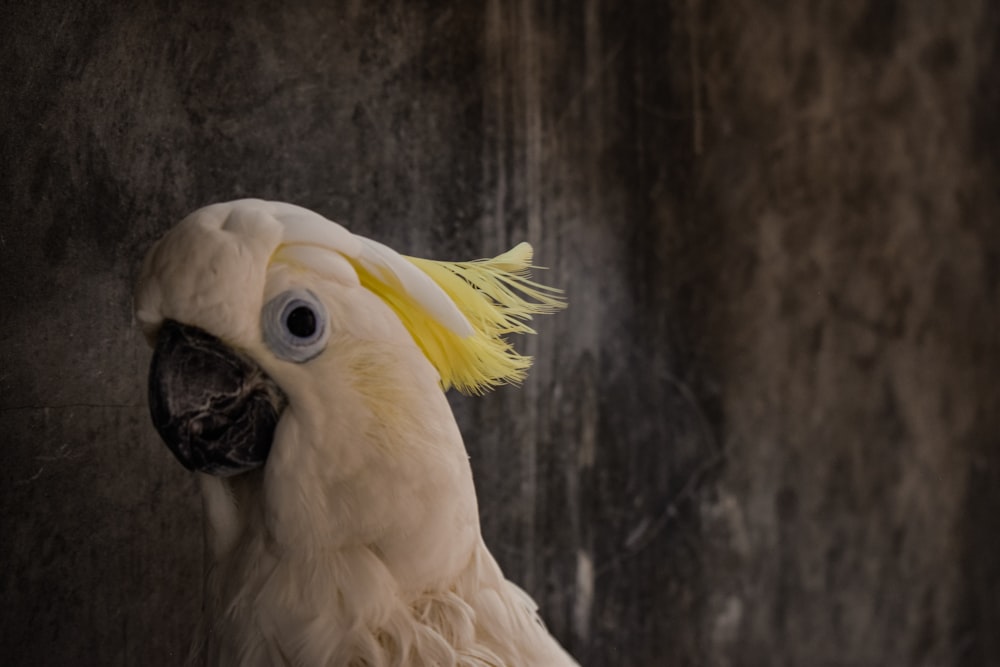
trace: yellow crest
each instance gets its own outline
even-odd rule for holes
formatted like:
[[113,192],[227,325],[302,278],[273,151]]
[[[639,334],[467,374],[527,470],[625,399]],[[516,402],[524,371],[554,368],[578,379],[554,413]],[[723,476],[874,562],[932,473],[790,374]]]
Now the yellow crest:
[[530,276],[532,249],[529,243],[522,243],[496,258],[464,262],[450,262],[404,257],[428,276],[446,294],[469,323],[472,332],[463,335],[433,316],[419,299],[415,299],[405,285],[389,276],[379,276],[362,265],[354,263],[362,285],[379,296],[395,311],[418,345],[440,374],[443,389],[454,387],[465,393],[480,393],[495,386],[523,381],[532,359],[517,352],[504,337],[510,333],[535,333],[527,323],[533,315],[552,313],[566,306],[560,290],[534,282]]
[[443,389],[454,387],[466,393],[479,393],[501,384],[521,382],[532,360],[518,353],[504,337],[509,333],[535,333],[527,324],[533,315],[552,313],[567,306],[559,290],[530,280],[532,247],[524,242],[495,258],[464,262],[443,262],[404,256],[378,242],[353,234],[338,224],[304,208],[278,202],[251,201],[230,203],[255,212],[267,211],[283,226],[281,247],[284,254],[321,273],[337,274],[340,268],[310,248],[336,252],[350,262],[362,286],[381,298],[397,315],[422,351],[439,372]]

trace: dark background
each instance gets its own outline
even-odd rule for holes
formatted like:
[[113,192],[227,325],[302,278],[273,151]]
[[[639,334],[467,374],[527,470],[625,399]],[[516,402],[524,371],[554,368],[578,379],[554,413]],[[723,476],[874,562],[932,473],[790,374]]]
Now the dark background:
[[540,336],[517,343],[538,360],[525,386],[453,401],[475,469],[486,538],[509,576],[535,595],[552,630],[584,665],[1000,666],[1000,351],[997,308],[1000,273],[1000,6],[989,1],[593,0],[434,2],[43,2],[5,3],[0,19],[0,417],[3,435],[0,465],[0,662],[12,665],[177,665],[185,652],[201,601],[201,513],[193,480],[158,441],[147,418],[143,385],[149,354],[131,318],[131,292],[142,255],[182,215],[209,202],[251,196],[301,203],[408,254],[455,260],[495,254],[525,238],[535,245],[544,280],[566,288],[572,307],[539,323]]

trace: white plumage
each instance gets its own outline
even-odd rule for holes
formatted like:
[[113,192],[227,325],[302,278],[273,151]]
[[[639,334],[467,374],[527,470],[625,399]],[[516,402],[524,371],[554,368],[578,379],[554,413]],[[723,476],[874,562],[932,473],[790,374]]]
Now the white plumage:
[[[528,330],[524,320],[562,306],[551,290],[526,280],[531,247],[523,245],[491,262],[447,264],[407,258],[300,207],[254,199],[207,206],[187,217],[157,243],[146,259],[136,298],[137,319],[154,344],[167,321],[202,330],[258,367],[285,394],[264,464],[231,477],[199,473],[213,565],[208,577],[206,613],[194,652],[213,665],[387,666],[391,665],[564,666],[576,664],[543,627],[530,597],[505,578],[481,538],[476,499],[467,454],[442,388],[454,385],[471,392],[520,378],[528,363],[501,339],[503,333]],[[270,335],[267,313],[289,300],[308,303],[327,330],[321,344],[289,337],[292,352],[277,350],[285,330]],[[314,355],[298,362],[299,347]]]

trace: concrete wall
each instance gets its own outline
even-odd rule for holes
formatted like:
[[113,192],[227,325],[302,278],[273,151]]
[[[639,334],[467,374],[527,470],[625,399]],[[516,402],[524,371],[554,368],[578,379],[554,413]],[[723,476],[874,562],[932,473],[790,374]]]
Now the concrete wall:
[[538,360],[526,385],[453,402],[473,459],[486,538],[506,571],[539,599],[549,626],[584,665],[1000,665],[1000,411],[998,321],[1000,165],[1000,13],[992,2],[653,1],[301,2],[29,3],[3,9],[0,24],[0,419],[3,425],[0,663],[16,665],[176,665],[184,652],[200,606],[202,543],[196,488],[150,428],[143,395],[148,351],[131,320],[131,292],[139,261],[151,242],[186,212],[209,202],[251,195],[299,203],[410,254],[441,258],[478,258],[530,239],[549,280],[566,288],[572,308],[539,324],[540,336],[518,343]]

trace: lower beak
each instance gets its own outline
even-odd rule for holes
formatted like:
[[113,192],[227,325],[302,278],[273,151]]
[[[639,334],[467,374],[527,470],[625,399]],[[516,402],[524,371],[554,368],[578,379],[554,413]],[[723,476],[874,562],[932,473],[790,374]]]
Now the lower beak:
[[264,465],[270,450],[276,426],[287,399],[280,389],[253,360],[229,347],[217,338],[200,329],[166,320],[159,331],[149,374],[149,404],[153,424],[168,447],[186,468],[220,476],[231,476]]

